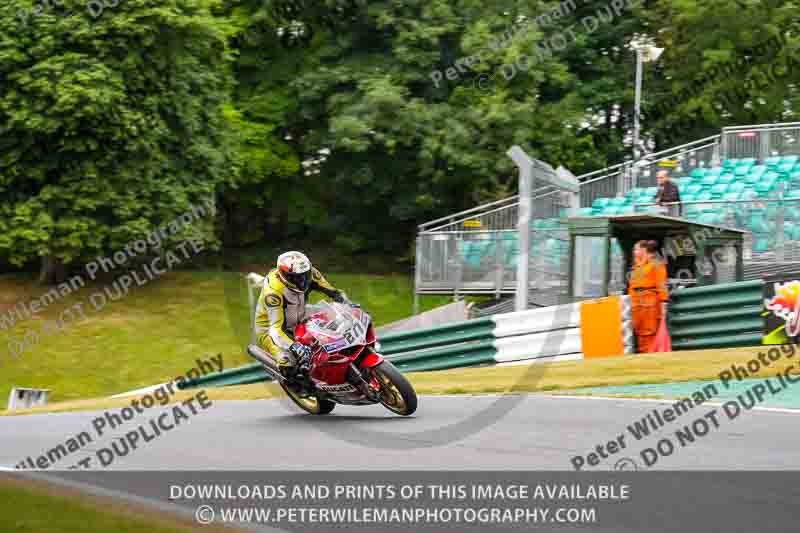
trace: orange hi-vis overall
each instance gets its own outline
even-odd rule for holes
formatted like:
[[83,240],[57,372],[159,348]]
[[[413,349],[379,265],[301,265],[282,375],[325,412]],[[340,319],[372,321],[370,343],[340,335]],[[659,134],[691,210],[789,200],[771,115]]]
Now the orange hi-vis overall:
[[666,287],[667,272],[665,264],[658,260],[652,260],[646,259],[633,266],[628,291],[631,298],[633,327],[636,334],[639,353],[646,353],[651,351],[651,347],[663,316],[662,309],[662,303],[668,301],[669,297]]

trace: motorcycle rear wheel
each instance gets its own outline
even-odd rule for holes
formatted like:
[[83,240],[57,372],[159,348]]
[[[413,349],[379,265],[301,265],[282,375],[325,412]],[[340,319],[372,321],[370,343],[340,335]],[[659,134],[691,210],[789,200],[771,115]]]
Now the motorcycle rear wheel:
[[385,360],[372,369],[373,374],[381,385],[380,402],[384,407],[397,414],[404,416],[408,416],[412,414],[416,411],[418,402],[416,393],[412,386],[401,372],[388,360]]
[[305,398],[300,396],[298,392],[292,387],[283,382],[279,383],[283,389],[291,400],[299,407],[310,414],[317,415],[325,415],[332,412],[336,405],[334,402],[314,396]]

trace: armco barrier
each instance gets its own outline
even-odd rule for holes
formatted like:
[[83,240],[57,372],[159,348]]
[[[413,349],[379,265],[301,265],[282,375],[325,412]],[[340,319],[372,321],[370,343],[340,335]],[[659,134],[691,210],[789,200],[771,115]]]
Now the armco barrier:
[[[380,340],[379,351],[404,372],[440,370],[472,366],[583,359],[580,323],[580,302],[512,313],[501,314],[434,327],[385,335]],[[669,325],[674,349],[679,350],[760,345],[762,337],[763,282],[758,280],[679,290],[673,293],[669,316]],[[186,383],[180,388],[213,387],[261,382],[268,379],[258,362]],[[623,297],[622,315],[624,352],[629,353],[632,343],[629,302]],[[552,331],[560,331],[557,336],[551,335]]]
[[[426,371],[539,359],[546,360],[558,356],[569,356],[574,359],[582,358],[579,323],[580,318],[579,303],[496,315],[433,328],[388,336],[381,339],[381,353],[385,355],[402,371]],[[565,329],[554,343],[548,332]]]
[[675,291],[672,296],[673,301],[669,307],[669,325],[673,348],[678,350],[747,346],[760,345],[763,333],[763,320],[761,316],[763,305],[763,280],[713,285]]
[[[455,368],[533,360],[548,361],[578,359],[582,358],[580,331],[580,304],[576,303],[498,315],[454,323],[438,327],[388,334],[379,339],[379,351],[404,372],[442,370]],[[210,387],[259,382],[268,379],[258,363],[206,376],[198,380],[184,383],[182,388]],[[549,337],[548,332],[564,329],[557,337]]]
[[266,373],[260,363],[252,363],[244,366],[207,375],[194,380],[188,380],[178,383],[178,389],[210,388],[234,385],[242,385],[268,381],[271,379]]

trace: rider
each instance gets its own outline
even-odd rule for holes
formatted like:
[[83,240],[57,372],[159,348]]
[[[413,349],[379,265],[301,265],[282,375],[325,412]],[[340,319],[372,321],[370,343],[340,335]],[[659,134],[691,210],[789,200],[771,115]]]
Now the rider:
[[303,319],[308,295],[313,289],[320,292],[337,302],[350,303],[345,294],[331,285],[311,263],[305,255],[296,251],[290,251],[279,255],[277,262],[277,268],[269,272],[265,279],[256,310],[255,329],[259,345],[273,356],[281,370],[285,373],[295,367],[298,361],[302,362],[311,355],[311,349],[293,338],[294,326]]

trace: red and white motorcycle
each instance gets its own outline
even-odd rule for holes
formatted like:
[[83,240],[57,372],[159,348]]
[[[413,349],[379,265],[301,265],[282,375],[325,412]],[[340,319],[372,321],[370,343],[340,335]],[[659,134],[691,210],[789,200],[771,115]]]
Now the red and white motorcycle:
[[370,315],[358,307],[342,303],[323,302],[307,306],[305,318],[295,327],[295,340],[312,348],[312,354],[306,369],[300,369],[296,375],[287,377],[278,368],[273,358],[256,344],[248,346],[248,353],[263,365],[268,374],[276,380],[296,405],[312,414],[323,415],[331,412],[336,404],[359,405],[381,404],[394,413],[405,416],[411,415],[417,409],[417,396],[411,384],[395,366],[376,352],[376,337]]

